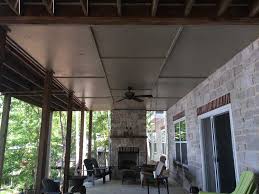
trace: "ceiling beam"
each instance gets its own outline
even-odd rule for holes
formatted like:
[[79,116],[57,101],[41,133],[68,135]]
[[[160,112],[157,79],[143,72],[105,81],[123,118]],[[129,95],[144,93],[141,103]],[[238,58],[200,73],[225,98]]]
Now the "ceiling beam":
[[19,16],[20,14],[20,0],[5,0],[5,1],[8,5],[11,10],[17,15]]
[[101,64],[105,77],[108,87],[110,94],[112,98],[113,103],[115,102],[113,97],[112,95],[111,86],[107,76],[107,71],[103,63],[103,61],[100,54],[100,49],[97,43],[96,37],[93,30],[91,26],[88,28],[90,28],[91,34],[97,49],[97,52],[101,62]]
[[46,8],[48,12],[51,16],[54,16],[54,0],[42,0],[44,5],[45,5]]
[[226,12],[232,1],[233,0],[220,0],[217,13],[217,16],[221,16]]
[[21,17],[17,16],[11,16],[7,17],[5,16],[0,16],[0,22],[2,25],[19,24],[77,24],[100,25],[158,25],[183,25],[181,26],[188,25],[259,25],[259,17],[250,18],[252,17],[241,17],[221,18],[201,17],[169,17],[165,18],[161,17],[105,17],[60,17],[54,16],[56,17],[48,16],[25,16]]
[[89,12],[89,0],[80,0],[80,1],[82,8],[83,11],[85,16],[88,16]]
[[252,0],[252,1],[250,5],[249,17],[255,17],[259,12],[259,0]]
[[195,0],[185,0],[185,5],[184,16],[189,16],[191,12],[193,5],[195,2]]
[[117,0],[117,14],[118,16],[122,16],[122,9],[121,0]]
[[176,45],[178,40],[181,35],[184,28],[183,26],[180,26],[177,31],[176,35],[172,37],[172,42],[171,40],[170,46],[166,54],[166,57],[163,62],[161,66],[160,67],[158,75],[154,84],[152,88],[153,88],[154,91],[156,91],[156,95],[155,97],[159,96],[158,95],[158,82],[160,78],[162,72],[168,60],[169,55],[170,56],[174,49]]
[[153,0],[152,3],[152,8],[151,13],[152,17],[155,17],[156,15],[159,2],[159,0]]

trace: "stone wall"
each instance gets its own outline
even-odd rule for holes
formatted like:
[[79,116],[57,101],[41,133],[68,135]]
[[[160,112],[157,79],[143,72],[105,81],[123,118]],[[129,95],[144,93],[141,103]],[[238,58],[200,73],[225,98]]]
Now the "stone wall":
[[178,172],[174,167],[173,162],[175,154],[174,132],[173,117],[174,115],[185,110],[185,114],[187,130],[188,168],[190,172],[194,177],[193,184],[202,187],[202,166],[200,138],[197,114],[197,108],[208,103],[213,100],[230,92],[233,120],[234,136],[236,144],[237,160],[239,172],[248,169],[258,172],[259,170],[259,87],[259,40],[257,40],[250,45],[231,59],[231,60],[224,65],[215,72],[167,111],[167,117],[169,144],[169,156],[171,176],[175,176]]
[[110,147],[110,165],[115,166],[114,170],[114,174],[115,178],[120,178],[120,173],[117,168],[118,164],[118,147],[139,147],[139,165],[145,164],[147,159],[147,154],[146,121],[146,110],[111,110],[111,124]]

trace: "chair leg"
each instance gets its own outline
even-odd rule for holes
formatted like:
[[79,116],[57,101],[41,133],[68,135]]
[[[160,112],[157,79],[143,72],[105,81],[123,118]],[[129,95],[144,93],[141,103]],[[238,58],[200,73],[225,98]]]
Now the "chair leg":
[[169,188],[168,183],[168,179],[166,179],[166,184],[167,190],[167,194],[169,194]]
[[105,176],[103,176],[103,184],[105,184],[106,180],[105,181]]
[[94,176],[92,176],[92,180],[93,186],[95,185],[95,181]]
[[159,194],[160,194],[160,183],[158,179],[157,181],[158,193]]
[[149,194],[149,182],[150,181],[146,180],[147,185],[148,193]]

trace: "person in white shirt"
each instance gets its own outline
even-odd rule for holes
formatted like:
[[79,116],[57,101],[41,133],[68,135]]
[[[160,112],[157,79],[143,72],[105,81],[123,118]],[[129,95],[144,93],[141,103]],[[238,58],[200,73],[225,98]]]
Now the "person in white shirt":
[[162,155],[161,157],[160,155],[160,160],[161,161],[157,162],[156,167],[155,169],[157,169],[153,172],[155,172],[154,174],[154,178],[161,176],[162,176],[164,170],[166,170],[166,166],[165,164],[166,160],[166,156]]

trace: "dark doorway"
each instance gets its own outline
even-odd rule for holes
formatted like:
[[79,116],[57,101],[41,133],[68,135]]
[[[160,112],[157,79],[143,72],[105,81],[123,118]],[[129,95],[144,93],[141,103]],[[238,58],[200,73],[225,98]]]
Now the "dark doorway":
[[215,192],[230,193],[234,190],[236,185],[234,160],[233,153],[233,149],[231,131],[230,121],[230,117],[228,112],[222,114],[216,115],[202,119],[201,124],[203,140],[203,148],[205,180],[206,180],[206,189],[211,192]]
[[235,170],[233,153],[232,140],[231,132],[230,121],[229,113],[225,113],[214,117],[215,135],[216,142],[217,158],[218,172],[219,180],[220,192],[225,193],[230,193],[234,190],[236,185],[235,174]]

